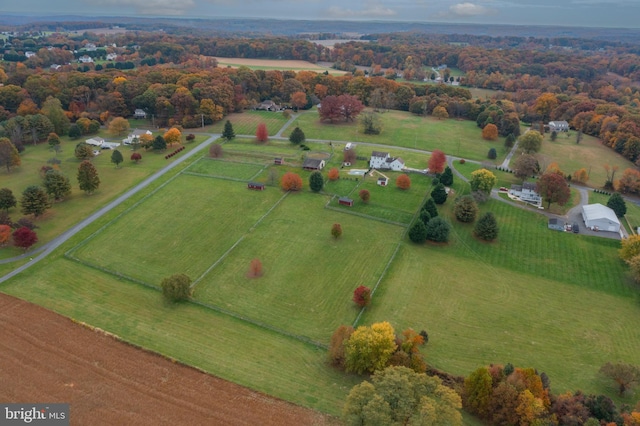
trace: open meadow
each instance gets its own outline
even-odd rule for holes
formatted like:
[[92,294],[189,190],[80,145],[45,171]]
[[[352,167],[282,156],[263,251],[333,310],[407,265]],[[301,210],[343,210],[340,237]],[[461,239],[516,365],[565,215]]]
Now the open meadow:
[[251,136],[256,134],[257,127],[260,123],[264,123],[270,136],[275,135],[288,120],[281,112],[261,111],[246,111],[241,113],[235,113],[228,115],[225,119],[218,122],[211,126],[207,127],[207,130],[213,133],[222,133],[227,120],[231,122],[233,126],[236,135],[242,135]]
[[246,58],[238,58],[216,57],[217,62],[219,67],[228,67],[233,68],[246,67],[255,70],[283,70],[306,71],[313,71],[319,73],[327,72],[333,75],[344,75],[348,72],[338,70],[301,60],[280,60],[268,59]]

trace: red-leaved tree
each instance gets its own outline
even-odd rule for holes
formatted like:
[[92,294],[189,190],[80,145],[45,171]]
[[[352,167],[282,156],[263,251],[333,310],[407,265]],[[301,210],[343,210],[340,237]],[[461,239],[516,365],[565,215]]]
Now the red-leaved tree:
[[435,149],[432,153],[431,157],[428,161],[428,168],[430,173],[438,174],[443,172],[445,167],[446,159],[445,154],[440,150]]
[[365,203],[369,203],[368,202],[370,199],[370,191],[366,190],[367,189],[363,189],[359,191],[359,196],[361,200]]
[[334,223],[332,226],[331,230],[331,234],[335,239],[339,238],[342,234],[342,229],[340,224],[338,223]]
[[256,140],[259,142],[263,143],[267,141],[269,137],[266,125],[267,124],[261,123],[257,125],[256,136]]
[[283,176],[281,180],[281,186],[283,190],[288,191],[298,191],[302,189],[302,178],[298,174],[291,172],[286,172]]
[[131,154],[131,160],[135,162],[137,164],[142,158],[141,154],[136,152],[135,152]]
[[339,171],[338,169],[334,167],[329,170],[328,175],[329,180],[334,181],[338,179],[339,179]]
[[362,285],[354,289],[353,300],[358,306],[363,307],[367,306],[371,300],[371,290],[367,287]]
[[32,230],[26,227],[22,227],[13,232],[13,237],[14,245],[21,248],[25,251],[33,245],[38,241],[37,234]]
[[411,181],[408,175],[404,174],[400,174],[396,179],[396,187],[400,189],[405,190],[409,189],[411,185]]
[[539,179],[536,186],[537,191],[548,204],[547,208],[549,208],[551,203],[556,203],[562,206],[570,199],[570,189],[564,177],[557,173],[545,173]]
[[355,96],[345,94],[338,96],[328,96],[323,99],[319,109],[320,117],[322,121],[352,121],[364,108],[364,106],[360,100]]
[[249,269],[247,276],[250,278],[256,278],[262,276],[263,273],[262,268],[262,264],[260,260],[256,258],[251,261]]

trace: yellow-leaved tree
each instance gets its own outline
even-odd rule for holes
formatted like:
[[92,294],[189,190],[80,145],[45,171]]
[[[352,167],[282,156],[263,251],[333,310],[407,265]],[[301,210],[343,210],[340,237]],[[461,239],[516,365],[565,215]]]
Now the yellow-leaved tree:
[[489,194],[496,183],[497,179],[495,175],[490,171],[484,168],[475,171],[471,173],[472,177],[470,183],[472,191],[480,191]]
[[128,133],[130,129],[130,125],[127,119],[121,117],[113,118],[109,124],[108,129],[109,133],[115,136],[119,137],[124,136]]
[[180,130],[174,127],[170,129],[164,134],[164,138],[167,144],[167,145],[171,145],[175,143],[180,143],[181,141],[182,134],[181,134]]
[[367,372],[371,373],[385,368],[390,358],[396,350],[397,346],[395,342],[395,331],[389,322],[381,322],[375,323],[370,326],[361,326],[356,329],[350,337],[345,346],[345,370],[348,372],[354,372],[361,374]]
[[621,241],[621,248],[619,251],[619,255],[622,260],[629,262],[631,259],[640,254],[640,235],[632,235],[628,238],[626,238]]

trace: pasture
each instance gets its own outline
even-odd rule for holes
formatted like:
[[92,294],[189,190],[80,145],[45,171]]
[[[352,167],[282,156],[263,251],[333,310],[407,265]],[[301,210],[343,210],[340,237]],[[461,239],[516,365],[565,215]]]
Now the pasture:
[[233,124],[234,131],[236,135],[253,136],[256,134],[257,127],[261,122],[266,125],[269,135],[272,136],[276,134],[288,120],[281,112],[261,111],[255,111],[249,110],[242,113],[236,113],[230,114],[222,120],[207,128],[211,133],[222,133],[227,119]]
[[301,60],[282,60],[266,59],[244,58],[236,58],[216,57],[219,67],[228,67],[233,68],[246,67],[255,70],[276,70],[311,71],[319,73],[327,72],[333,75],[344,75],[348,72],[338,70]]

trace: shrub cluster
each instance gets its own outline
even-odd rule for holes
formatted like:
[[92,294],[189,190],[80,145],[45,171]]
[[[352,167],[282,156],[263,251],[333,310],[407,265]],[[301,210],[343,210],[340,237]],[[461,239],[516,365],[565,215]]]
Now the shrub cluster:
[[186,148],[183,146],[181,146],[181,147],[177,149],[173,152],[165,156],[165,159],[168,159],[174,156]]

